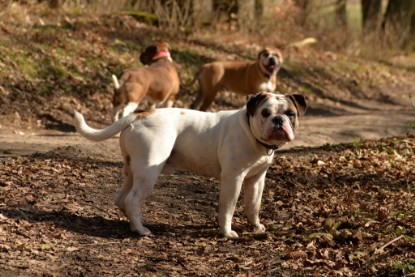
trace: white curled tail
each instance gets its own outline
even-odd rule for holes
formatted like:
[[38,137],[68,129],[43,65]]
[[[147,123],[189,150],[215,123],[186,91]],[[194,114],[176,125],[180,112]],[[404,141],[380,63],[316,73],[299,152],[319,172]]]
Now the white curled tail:
[[136,116],[133,114],[122,118],[111,125],[103,129],[95,129],[89,126],[85,121],[83,115],[76,111],[74,111],[74,124],[77,130],[81,135],[90,140],[97,141],[102,141],[107,139],[113,136],[126,128],[133,122],[136,120]]
[[112,77],[115,89],[117,89],[117,91],[120,87],[120,85],[118,80],[116,76],[117,75],[112,74]]

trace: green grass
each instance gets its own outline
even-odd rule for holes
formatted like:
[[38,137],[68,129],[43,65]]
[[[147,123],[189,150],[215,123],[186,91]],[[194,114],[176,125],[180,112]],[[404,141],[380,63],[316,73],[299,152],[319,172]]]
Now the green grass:
[[396,270],[402,271],[406,270],[412,272],[414,272],[415,270],[415,259],[410,259],[406,261],[401,263],[392,263],[391,267]]
[[362,141],[358,140],[359,141],[354,141],[351,143],[354,148],[361,148],[364,144]]

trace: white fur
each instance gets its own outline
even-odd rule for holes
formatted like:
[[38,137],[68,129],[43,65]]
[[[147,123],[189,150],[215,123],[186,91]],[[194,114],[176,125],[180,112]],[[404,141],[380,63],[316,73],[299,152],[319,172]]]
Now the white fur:
[[[132,115],[123,118],[104,129],[100,130],[93,129],[86,124],[81,114],[75,113],[74,119],[77,130],[86,138],[97,141],[104,140],[121,131],[120,143],[124,164],[125,182],[123,187],[116,197],[116,203],[130,221],[131,229],[143,235],[150,234],[149,230],[143,226],[141,211],[142,205],[156,183],[158,176],[162,173],[170,173],[175,169],[187,169],[195,173],[220,179],[219,212],[218,220],[221,234],[228,237],[238,237],[237,233],[231,229],[231,224],[233,215],[240,192],[244,189],[244,197],[245,213],[250,224],[258,231],[264,231],[265,227],[260,223],[259,214],[262,194],[265,182],[265,174],[273,159],[273,154],[269,155],[267,149],[259,144],[257,140],[263,128],[267,128],[261,120],[251,120],[251,125],[261,124],[253,128],[247,123],[246,111],[245,107],[239,110],[208,113],[191,110],[171,108],[158,109],[154,112],[140,118]],[[284,112],[280,102],[267,100],[265,104],[276,106],[274,110],[280,114]],[[265,141],[271,145],[274,141]]]
[[120,87],[120,85],[118,80],[116,76],[117,75],[112,74],[112,77],[115,89],[119,89]]
[[[114,108],[112,113],[113,115],[113,120],[114,122],[121,118],[126,116],[132,113],[138,108],[139,104],[140,103],[133,102],[129,102],[124,108],[123,105],[120,105]],[[121,113],[121,117],[120,115]]]
[[266,92],[274,92],[276,87],[274,83],[270,80],[266,82],[265,82],[260,85],[259,91]]

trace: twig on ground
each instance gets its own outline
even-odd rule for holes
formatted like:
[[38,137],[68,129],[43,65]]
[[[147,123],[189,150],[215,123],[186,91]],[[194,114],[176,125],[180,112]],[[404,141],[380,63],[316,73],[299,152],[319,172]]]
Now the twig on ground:
[[403,277],[414,276],[415,276],[415,273],[412,273],[406,274],[406,272],[407,271],[403,270]]
[[404,235],[402,235],[390,241],[374,251],[373,255],[379,254],[382,250],[391,244],[400,239],[404,237]]
[[408,96],[410,99],[414,107],[415,107],[415,95],[412,95],[411,92]]

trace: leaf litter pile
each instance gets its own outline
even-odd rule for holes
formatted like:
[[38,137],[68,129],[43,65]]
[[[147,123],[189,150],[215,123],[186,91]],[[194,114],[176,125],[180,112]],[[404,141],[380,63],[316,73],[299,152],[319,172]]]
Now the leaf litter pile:
[[1,160],[0,189],[0,275],[66,275],[87,276],[156,274],[161,275],[209,275],[302,276],[306,275],[347,276],[392,276],[415,275],[415,137],[407,137],[324,146],[317,148],[302,148],[282,150],[277,153],[274,164],[268,172],[261,213],[262,220],[267,227],[267,233],[253,233],[246,224],[240,200],[234,219],[234,228],[241,236],[237,239],[226,239],[217,235],[216,213],[218,197],[218,180],[193,175],[185,170],[171,176],[162,176],[144,209],[144,215],[154,235],[140,238],[129,231],[129,224],[113,203],[113,198],[122,181],[122,165],[118,157],[111,160],[95,157],[73,146],[56,149],[50,152],[28,156],[6,157]]

